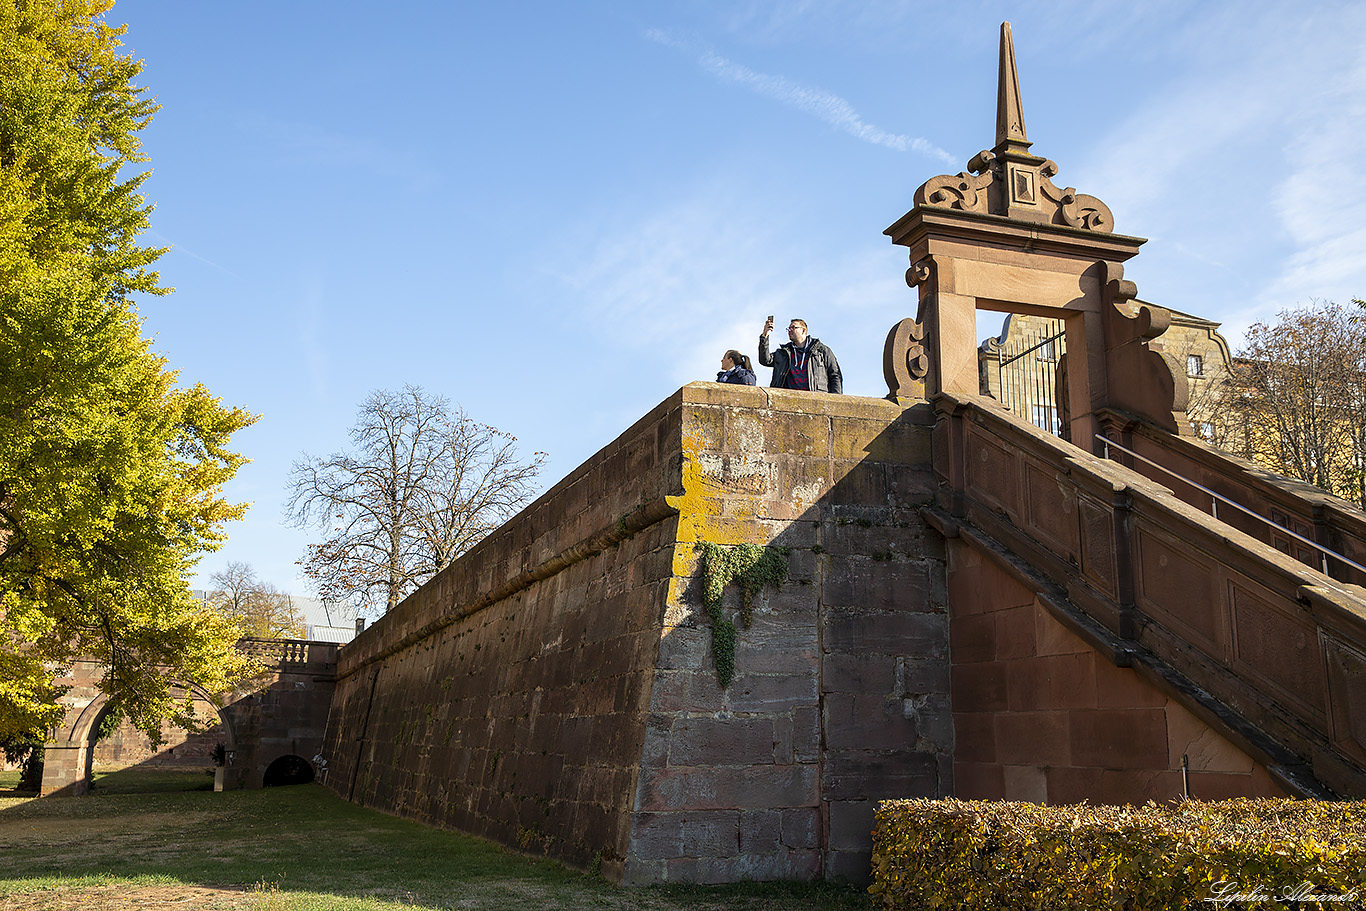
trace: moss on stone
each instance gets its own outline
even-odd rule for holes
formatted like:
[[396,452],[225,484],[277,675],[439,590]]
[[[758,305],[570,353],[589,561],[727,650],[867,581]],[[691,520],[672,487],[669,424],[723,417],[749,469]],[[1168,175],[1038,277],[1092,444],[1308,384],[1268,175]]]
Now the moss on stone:
[[737,631],[734,623],[724,616],[721,604],[726,585],[738,584],[742,595],[740,613],[743,627],[751,626],[754,596],[765,587],[778,587],[787,577],[790,548],[774,545],[765,546],[749,543],[726,547],[704,541],[696,545],[702,550],[703,600],[712,622],[713,661],[722,690],[728,687],[734,676]]

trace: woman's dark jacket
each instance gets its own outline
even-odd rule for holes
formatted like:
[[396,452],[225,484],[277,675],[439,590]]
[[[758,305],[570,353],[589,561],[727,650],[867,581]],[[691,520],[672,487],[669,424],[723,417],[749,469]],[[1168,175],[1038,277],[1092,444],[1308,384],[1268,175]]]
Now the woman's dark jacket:
[[729,370],[718,372],[717,378],[717,382],[722,383],[751,385],[756,385],[757,380],[755,374],[742,366],[737,365]]

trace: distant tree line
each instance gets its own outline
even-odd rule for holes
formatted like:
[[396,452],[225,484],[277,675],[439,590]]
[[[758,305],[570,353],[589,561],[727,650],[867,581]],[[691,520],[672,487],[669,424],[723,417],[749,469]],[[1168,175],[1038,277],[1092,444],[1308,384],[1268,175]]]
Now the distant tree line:
[[1227,375],[1213,379],[1205,391],[1201,409],[1211,417],[1213,443],[1279,472],[1366,507],[1366,303],[1354,299],[1352,307],[1321,301],[1299,308],[1281,311],[1275,321],[1251,325]]

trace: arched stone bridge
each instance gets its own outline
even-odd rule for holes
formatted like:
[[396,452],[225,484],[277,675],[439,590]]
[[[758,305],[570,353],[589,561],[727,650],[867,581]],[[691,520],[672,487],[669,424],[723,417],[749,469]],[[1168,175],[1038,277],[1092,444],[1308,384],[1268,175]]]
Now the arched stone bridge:
[[189,683],[185,687],[210,726],[194,736],[170,727],[162,731],[166,741],[154,752],[146,738],[126,723],[101,741],[98,734],[111,706],[98,686],[106,667],[95,660],[78,660],[56,683],[69,688],[62,700],[68,707],[67,716],[46,742],[41,794],[79,795],[88,790],[91,774],[97,765],[209,766],[216,746],[223,744],[225,763],[216,769],[215,789],[258,788],[282,776],[291,779],[323,777],[312,761],[320,752],[333,688],[339,645],[301,640],[269,640],[249,638],[239,641],[238,648],[261,659],[266,666],[264,675],[238,691],[218,698]]

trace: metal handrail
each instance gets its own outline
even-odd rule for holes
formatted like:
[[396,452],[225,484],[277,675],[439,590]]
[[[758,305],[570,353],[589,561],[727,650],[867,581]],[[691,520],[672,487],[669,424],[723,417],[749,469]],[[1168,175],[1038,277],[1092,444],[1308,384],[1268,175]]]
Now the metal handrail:
[[1143,456],[1100,434],[1095,434],[1095,439],[1105,446],[1105,459],[1110,460],[1110,449],[1114,448],[1155,468],[1210,496],[1212,517],[1218,520],[1217,505],[1222,502],[1263,523],[1282,532],[1320,552],[1322,573],[1328,575],[1328,558],[1331,557],[1366,574],[1366,567],[1301,535],[1286,527],[1268,519],[1253,511]]

